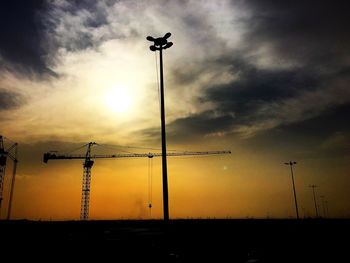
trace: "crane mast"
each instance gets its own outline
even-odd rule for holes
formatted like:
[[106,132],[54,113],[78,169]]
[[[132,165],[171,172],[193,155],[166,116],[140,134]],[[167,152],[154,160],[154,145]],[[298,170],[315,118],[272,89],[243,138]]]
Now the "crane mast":
[[18,151],[17,147],[17,143],[15,143],[15,153],[13,157],[11,154],[9,155],[10,157],[13,161],[14,162],[13,169],[11,184],[10,192],[9,203],[7,216],[7,220],[9,220],[11,218],[12,206],[13,194],[14,190],[15,180],[16,173],[18,160],[17,157]]
[[[91,142],[83,146],[87,146],[87,150],[85,155],[81,154],[59,154],[54,152],[50,152],[44,153],[43,158],[43,162],[46,163],[50,160],[76,159],[84,159],[83,166],[82,194],[81,203],[81,207],[80,220],[87,220],[89,217],[89,207],[90,193],[91,173],[91,169],[94,163],[93,159],[104,158],[112,159],[115,158],[137,158],[141,157],[146,158],[161,157],[163,153],[140,153],[118,154],[99,154],[91,155],[91,147],[98,144],[94,142]],[[175,152],[167,153],[167,156],[188,156],[207,155],[226,154],[230,154],[232,151],[206,151],[200,152],[188,151],[183,152]]]
[[5,151],[4,145],[3,138],[4,137],[0,136],[0,211],[1,213],[1,208],[3,197],[3,189],[5,173],[7,158],[7,151]]
[[87,151],[85,157],[85,159],[83,165],[83,170],[82,191],[81,208],[80,219],[83,220],[87,220],[89,215],[89,209],[90,191],[91,173],[91,169],[94,163],[94,162],[91,158],[91,150],[92,146],[96,144],[95,142],[91,142],[88,144]]
[[[10,193],[8,209],[7,214],[7,220],[10,219],[12,205],[12,201],[14,186],[16,173],[16,169],[18,161],[17,156],[17,148],[18,144],[14,142],[11,146],[6,149],[5,146],[4,142],[4,138],[1,134],[0,137],[0,214],[2,205],[3,195],[5,177],[5,173],[7,161],[8,156],[13,162],[14,162],[12,176],[10,189]],[[14,149],[15,153],[13,154],[12,152]]]

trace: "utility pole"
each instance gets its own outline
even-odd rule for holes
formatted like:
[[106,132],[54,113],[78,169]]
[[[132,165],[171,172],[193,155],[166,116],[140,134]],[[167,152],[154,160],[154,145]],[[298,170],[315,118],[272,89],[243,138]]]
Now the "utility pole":
[[150,50],[156,52],[158,49],[160,57],[160,86],[161,108],[161,129],[162,151],[162,170],[163,192],[163,205],[164,221],[168,221],[169,219],[168,193],[167,167],[166,148],[166,142],[165,119],[164,95],[163,65],[163,61],[162,50],[169,48],[174,44],[166,40],[171,36],[171,33],[167,33],[162,37],[154,38],[149,35],[146,39],[149,41],[153,42],[154,44],[150,46]]
[[317,185],[309,185],[310,189],[311,187],[313,191],[314,204],[315,206],[316,218],[317,218],[319,217],[317,205],[315,193],[315,187],[316,189]]
[[293,191],[294,195],[295,207],[296,211],[297,219],[299,219],[299,214],[297,200],[295,187],[293,171],[293,165],[298,164],[294,161],[289,161],[291,162],[286,162],[285,165],[289,165],[290,166],[292,181]]

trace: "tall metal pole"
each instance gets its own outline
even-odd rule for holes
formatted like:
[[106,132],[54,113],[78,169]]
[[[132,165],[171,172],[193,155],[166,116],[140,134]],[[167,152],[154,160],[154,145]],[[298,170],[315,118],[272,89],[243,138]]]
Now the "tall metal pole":
[[148,36],[147,40],[154,42],[154,46],[150,46],[151,51],[155,51],[158,50],[160,55],[160,88],[161,110],[161,130],[162,152],[162,173],[163,195],[163,207],[164,221],[168,222],[169,218],[168,192],[167,166],[166,140],[165,116],[164,88],[163,67],[163,56],[162,51],[172,46],[174,43],[166,41],[171,35],[171,33],[167,33],[163,37],[155,38]]
[[290,163],[285,163],[285,164],[290,166],[292,181],[293,190],[294,196],[295,206],[297,219],[299,219],[299,214],[297,200],[295,186],[294,178],[293,169],[293,165],[297,163],[293,161],[288,162]]
[[159,50],[160,58],[160,81],[161,113],[161,129],[162,151],[162,172],[163,194],[163,208],[164,220],[167,221],[169,220],[169,216],[168,195],[168,190],[167,169],[166,143],[165,113],[164,100],[164,91],[163,70],[163,63],[162,48],[161,46]]
[[311,187],[313,191],[313,194],[315,209],[317,219],[319,217],[317,205],[315,193],[315,188],[318,186],[314,185],[309,185],[309,187]]
[[291,164],[290,166],[292,178],[293,190],[294,194],[295,206],[296,209],[297,219],[299,219],[299,216],[298,207],[296,194],[295,185],[293,171],[293,165]]
[[18,152],[17,142],[15,148],[15,152],[14,156],[10,156],[13,158],[14,165],[13,166],[13,172],[12,176],[10,192],[9,203],[8,207],[7,220],[10,220],[11,216],[12,209],[12,205],[13,195],[15,183],[16,172],[18,160],[17,158]]

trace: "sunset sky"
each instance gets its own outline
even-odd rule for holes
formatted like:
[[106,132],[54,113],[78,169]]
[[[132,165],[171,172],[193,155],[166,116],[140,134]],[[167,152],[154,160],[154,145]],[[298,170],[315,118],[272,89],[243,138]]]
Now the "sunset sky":
[[[79,219],[82,175],[82,161],[62,160],[42,162],[42,154],[51,150],[67,152],[93,140],[101,144],[160,148],[160,119],[155,52],[149,50],[148,35],[159,37],[170,31],[173,46],[164,52],[165,93],[168,148],[183,151],[231,150],[232,154],[207,157],[168,157],[170,218],[247,218],[276,218],[295,217],[295,212],[290,170],[283,162],[296,160],[295,179],[300,216],[316,216],[310,184],[315,184],[319,211],[324,214],[320,194],[328,200],[329,217],[350,217],[350,87],[350,28],[349,9],[346,4],[317,1],[220,1],[151,0],[147,1],[63,1],[8,1],[0,3],[0,134],[19,143],[19,159],[13,205],[13,219]],[[150,218],[148,207],[148,158],[96,160],[92,172],[90,211],[90,219]],[[152,218],[162,218],[161,158],[153,160],[153,201]],[[96,146],[93,153],[159,152],[155,150],[120,147],[114,150]],[[9,160],[6,172],[5,195],[1,218],[5,218],[12,164]]]

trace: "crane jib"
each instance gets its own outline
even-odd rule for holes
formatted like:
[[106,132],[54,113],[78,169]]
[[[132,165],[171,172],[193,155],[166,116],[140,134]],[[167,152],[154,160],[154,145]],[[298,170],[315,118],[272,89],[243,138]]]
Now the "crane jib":
[[[90,156],[91,159],[106,158],[133,158],[146,157],[150,158],[163,156],[162,155],[162,153],[135,153],[133,154],[122,154],[100,155],[94,155]],[[55,153],[53,153],[47,152],[49,153],[44,153],[43,158],[43,162],[46,163],[50,160],[71,159],[84,159],[87,157],[86,156],[82,154],[81,155],[75,154],[77,155],[59,155]],[[232,152],[230,151],[208,151],[204,152],[183,152],[167,153],[167,156],[188,156],[209,155],[225,154],[229,154]]]

